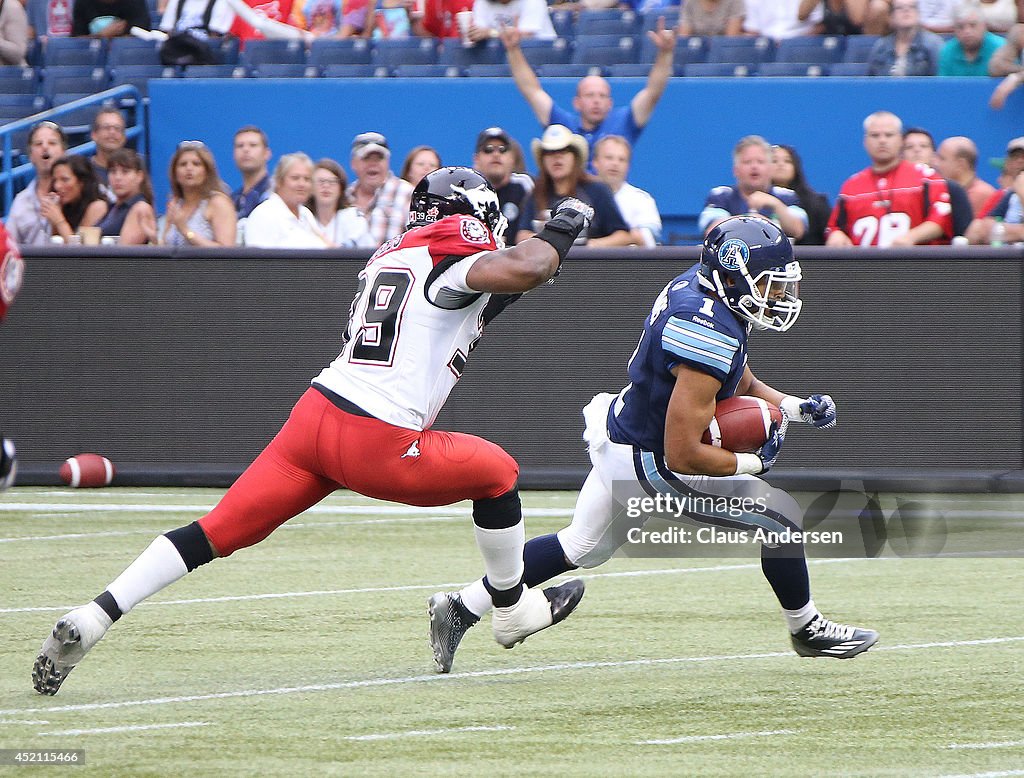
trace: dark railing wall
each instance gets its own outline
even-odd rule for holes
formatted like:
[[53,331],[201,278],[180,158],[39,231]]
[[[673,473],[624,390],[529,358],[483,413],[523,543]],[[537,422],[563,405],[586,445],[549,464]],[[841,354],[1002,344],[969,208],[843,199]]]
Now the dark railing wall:
[[[24,289],[0,331],[0,429],[19,444],[23,483],[51,483],[63,458],[87,450],[110,456],[128,482],[224,483],[239,472],[276,431],[309,381],[338,351],[363,254],[222,250],[213,252],[77,247],[75,256],[49,246],[29,251]],[[830,392],[840,404],[840,426],[829,433],[792,426],[778,471],[784,475],[812,470],[880,475],[917,470],[952,477],[962,471],[1014,478],[1022,468],[1022,257],[1020,249],[927,248],[905,251],[798,250],[805,274],[802,318],[789,334],[755,333],[751,338],[751,367],[761,378],[790,393]],[[668,280],[695,260],[697,248],[615,252],[573,251],[558,282],[529,294],[491,325],[436,426],[481,434],[504,445],[523,465],[525,485],[575,486],[588,463],[581,441],[581,408],[597,390],[618,390],[625,382],[625,367],[651,303]]]

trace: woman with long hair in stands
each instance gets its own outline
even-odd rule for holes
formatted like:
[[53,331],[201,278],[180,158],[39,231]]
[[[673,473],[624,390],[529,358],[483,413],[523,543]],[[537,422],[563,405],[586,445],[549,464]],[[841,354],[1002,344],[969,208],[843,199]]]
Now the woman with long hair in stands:
[[108,187],[117,199],[104,218],[98,225],[103,236],[116,236],[120,245],[140,245],[157,242],[157,229],[151,182],[140,155],[131,149],[122,148],[111,152],[108,158]]
[[210,247],[235,245],[237,215],[220,177],[212,154],[202,141],[185,141],[179,144],[170,162],[169,173],[172,194],[167,207],[166,218],[160,242],[164,245]]
[[441,159],[438,153],[433,147],[426,145],[421,145],[413,148],[405,159],[399,176],[414,186],[427,174],[442,167]]
[[95,226],[105,215],[108,209],[108,203],[101,192],[99,182],[93,167],[86,157],[75,155],[67,155],[58,159],[51,168],[51,187],[49,197],[42,198],[40,212],[51,224],[52,235],[62,237],[66,242],[82,227]]
[[831,208],[827,196],[812,189],[806,180],[801,158],[794,147],[784,144],[771,146],[772,158],[772,181],[774,185],[791,189],[797,196],[799,205],[806,211],[808,218],[808,227],[804,234],[796,243],[802,245],[824,245],[826,228],[831,214]]
[[336,248],[376,248],[376,242],[370,233],[367,221],[349,201],[346,194],[348,179],[341,165],[333,159],[323,158],[318,161],[314,167],[312,179],[312,193],[306,205],[312,211],[320,229],[325,236]]

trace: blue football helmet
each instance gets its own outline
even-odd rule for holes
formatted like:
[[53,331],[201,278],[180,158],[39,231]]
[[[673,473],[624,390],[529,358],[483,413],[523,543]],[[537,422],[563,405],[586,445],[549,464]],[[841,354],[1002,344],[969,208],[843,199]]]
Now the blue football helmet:
[[465,167],[444,167],[427,174],[416,186],[411,197],[409,218],[407,229],[432,223],[452,214],[463,214],[473,216],[487,224],[500,248],[504,246],[504,233],[509,223],[502,213],[496,192],[486,178],[473,169]]
[[715,293],[730,309],[757,329],[785,332],[797,321],[802,305],[799,296],[799,282],[802,278],[800,264],[794,259],[790,240],[776,224],[759,216],[735,216],[723,221],[709,232],[703,244],[698,275],[701,285]]

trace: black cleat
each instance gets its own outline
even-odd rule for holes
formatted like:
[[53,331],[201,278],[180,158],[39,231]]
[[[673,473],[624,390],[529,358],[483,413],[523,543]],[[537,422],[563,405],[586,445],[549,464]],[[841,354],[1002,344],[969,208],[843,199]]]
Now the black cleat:
[[479,618],[464,606],[458,592],[439,592],[431,597],[428,604],[428,612],[430,619],[430,641],[437,672],[442,673],[450,673],[453,662],[455,651],[468,630],[478,622]]
[[559,586],[543,589],[544,596],[549,600],[552,614],[552,624],[556,624],[564,620],[577,606],[583,597],[585,588],[583,580],[573,579]]
[[792,646],[801,657],[813,657],[852,658],[865,651],[877,642],[879,635],[877,631],[837,623],[827,619],[819,613],[799,631],[791,636]]

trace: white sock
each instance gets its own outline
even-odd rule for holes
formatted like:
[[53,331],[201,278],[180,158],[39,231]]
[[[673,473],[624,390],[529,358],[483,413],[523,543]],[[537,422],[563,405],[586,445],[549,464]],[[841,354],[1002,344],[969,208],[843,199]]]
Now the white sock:
[[486,575],[492,587],[499,590],[509,590],[521,581],[524,571],[523,549],[525,542],[525,524],[521,519],[515,526],[496,530],[482,528],[474,525],[477,543],[483,557]]
[[478,617],[482,617],[492,606],[491,596],[484,585],[482,579],[478,579],[461,590],[459,594],[463,604],[468,610]]
[[791,634],[795,634],[801,630],[818,612],[816,606],[811,598],[806,605],[797,610],[789,610],[783,609],[783,613],[787,623],[788,628]]
[[186,564],[172,542],[165,536],[161,535],[106,588],[114,598],[123,613],[127,613],[140,602],[181,578],[188,572]]

